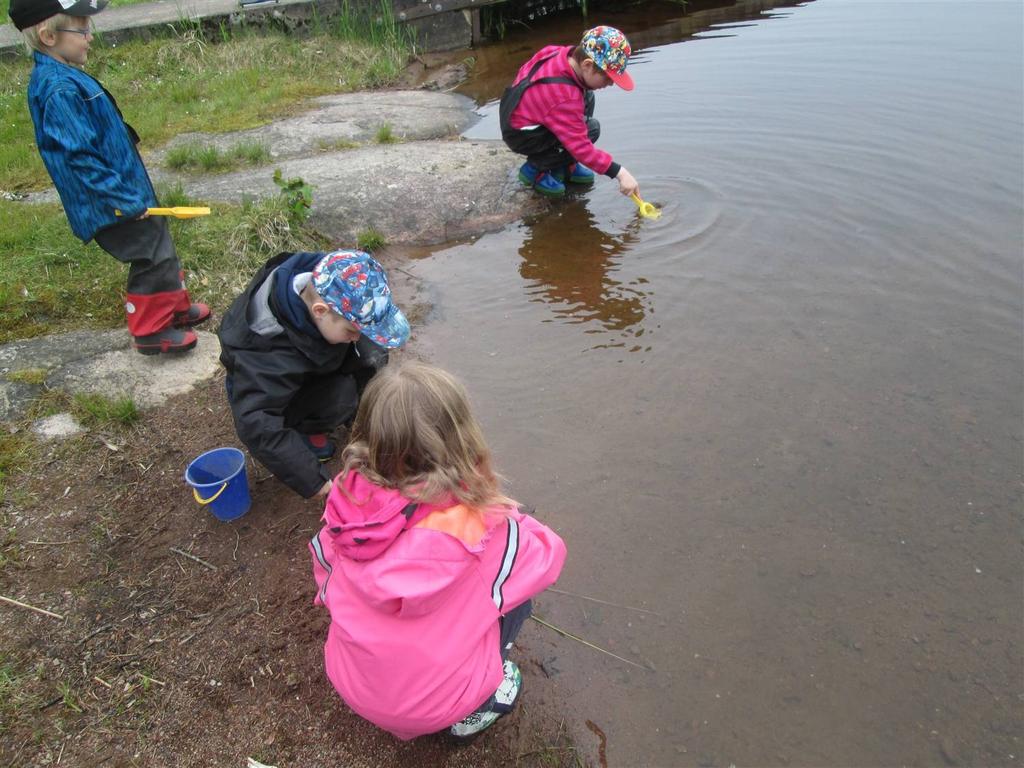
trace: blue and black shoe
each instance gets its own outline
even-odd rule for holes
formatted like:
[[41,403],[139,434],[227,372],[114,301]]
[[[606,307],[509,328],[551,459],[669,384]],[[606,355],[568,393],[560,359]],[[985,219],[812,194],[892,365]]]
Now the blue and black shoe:
[[336,449],[335,443],[326,436],[328,435],[321,433],[315,434],[305,434],[301,435],[303,440],[307,447],[313,454],[319,462],[324,463],[328,461],[334,456]]
[[581,163],[575,162],[568,166],[567,171],[567,179],[569,183],[584,185],[593,185],[596,173]]
[[565,195],[565,185],[551,171],[541,171],[528,161],[521,166],[518,175],[519,180],[524,184],[532,188],[541,194],[548,197],[561,197]]

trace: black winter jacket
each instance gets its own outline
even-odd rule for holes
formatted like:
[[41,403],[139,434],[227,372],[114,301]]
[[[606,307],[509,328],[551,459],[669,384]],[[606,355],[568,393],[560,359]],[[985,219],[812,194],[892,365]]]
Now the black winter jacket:
[[268,261],[227,311],[218,330],[221,347],[220,360],[227,370],[228,397],[238,435],[251,453],[285,484],[306,498],[314,496],[331,477],[303,441],[301,434],[328,433],[353,419],[364,386],[388,358],[387,351],[361,336],[357,342],[333,345],[294,328],[275,310],[273,271],[296,253],[282,253]]

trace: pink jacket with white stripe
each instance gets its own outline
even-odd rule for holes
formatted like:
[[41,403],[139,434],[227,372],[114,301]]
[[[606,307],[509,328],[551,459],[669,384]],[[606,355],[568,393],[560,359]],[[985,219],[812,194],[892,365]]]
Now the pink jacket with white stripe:
[[476,710],[496,689],[503,678],[498,618],[556,582],[566,555],[564,543],[554,532],[529,516],[505,507],[478,514],[458,505],[414,505],[396,491],[380,488],[353,471],[344,480],[348,496],[335,484],[327,500],[322,529],[310,543],[317,590],[315,603],[327,606],[332,618],[324,652],[327,675],[347,705],[361,716],[404,740],[442,730]]

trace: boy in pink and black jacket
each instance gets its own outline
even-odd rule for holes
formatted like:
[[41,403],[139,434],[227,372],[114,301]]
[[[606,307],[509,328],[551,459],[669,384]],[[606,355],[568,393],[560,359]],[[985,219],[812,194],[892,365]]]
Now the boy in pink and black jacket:
[[628,91],[635,87],[632,78],[626,71],[631,48],[624,34],[613,27],[599,26],[586,31],[579,46],[546,46],[521,67],[512,85],[506,89],[501,100],[499,115],[503,139],[509,149],[528,158],[517,174],[523,183],[549,198],[565,195],[566,183],[593,185],[595,171],[618,181],[620,192],[625,195],[639,194],[639,186],[631,174],[608,154],[594,145],[600,134],[600,125],[593,116],[595,103],[594,91],[615,84]]

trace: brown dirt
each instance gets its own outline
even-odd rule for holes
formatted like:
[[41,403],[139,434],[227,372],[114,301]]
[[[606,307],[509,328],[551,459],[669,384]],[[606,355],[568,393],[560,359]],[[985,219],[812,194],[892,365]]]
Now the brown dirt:
[[[307,543],[318,527],[320,507],[295,495],[251,460],[247,466],[254,502],[248,514],[233,523],[220,522],[195,502],[182,476],[189,459],[212,447],[239,444],[226,406],[222,373],[190,394],[172,400],[126,433],[84,436],[52,447],[29,471],[13,478],[2,511],[10,537],[0,543],[0,594],[61,614],[60,620],[0,603],[0,766],[245,766],[247,756],[273,766],[436,766],[581,765],[584,761],[567,736],[550,680],[539,684],[544,673],[527,646],[518,650],[527,684],[518,710],[470,746],[454,746],[438,735],[403,743],[359,718],[340,701],[323,672],[322,645],[328,626],[327,612],[312,605],[313,585]],[[208,562],[212,568],[171,551],[173,547]]]

